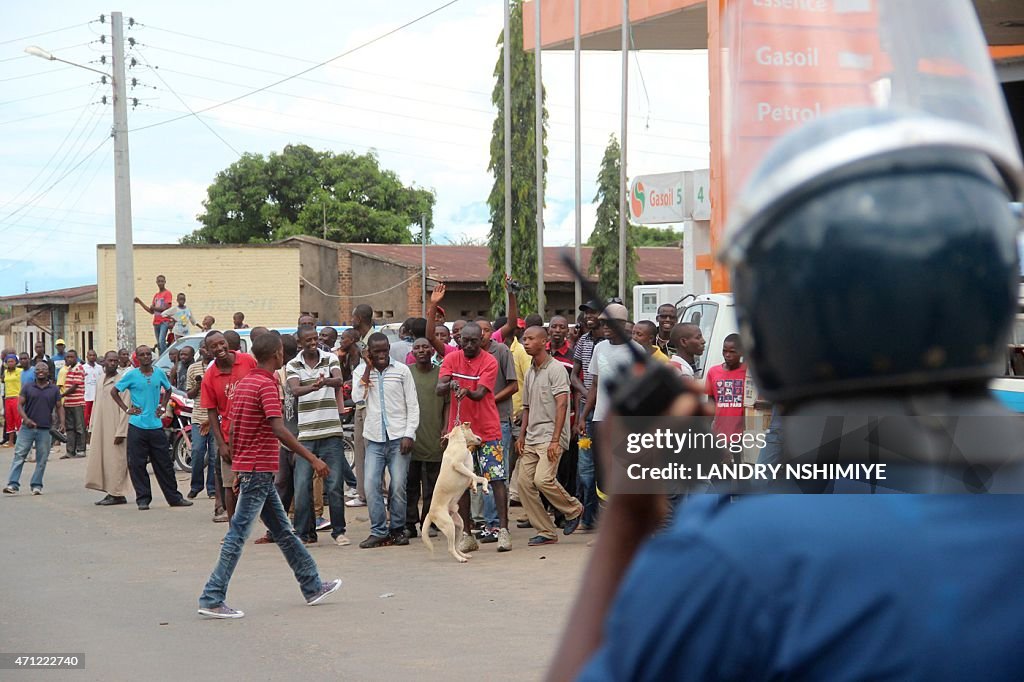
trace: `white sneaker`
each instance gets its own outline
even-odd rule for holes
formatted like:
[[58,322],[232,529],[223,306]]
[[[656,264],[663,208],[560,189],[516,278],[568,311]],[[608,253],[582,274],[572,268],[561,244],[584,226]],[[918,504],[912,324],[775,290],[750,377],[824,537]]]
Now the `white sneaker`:
[[351,541],[347,538],[345,534],[341,534],[334,539],[335,544],[338,546],[347,546],[351,544]]
[[37,496],[42,494],[42,489],[40,488],[33,488],[31,492],[32,496]]
[[461,553],[466,553],[476,551],[480,548],[477,540],[471,534],[463,533],[456,549]]
[[511,550],[511,541],[510,532],[505,527],[498,530],[498,543],[497,552],[507,552]]
[[358,497],[345,501],[345,507],[363,507],[367,506],[365,501],[361,500]]
[[12,494],[10,495],[16,494],[18,493],[18,489],[13,487],[14,486],[7,486],[3,488],[2,492],[6,494]]

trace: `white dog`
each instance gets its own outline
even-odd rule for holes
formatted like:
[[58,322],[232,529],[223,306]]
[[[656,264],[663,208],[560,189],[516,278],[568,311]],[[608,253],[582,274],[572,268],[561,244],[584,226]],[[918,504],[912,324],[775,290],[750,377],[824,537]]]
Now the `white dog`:
[[489,491],[488,480],[474,474],[472,454],[469,448],[479,446],[482,442],[481,438],[474,434],[467,422],[456,425],[447,436],[448,444],[444,451],[439,474],[434,489],[430,508],[421,525],[422,530],[421,539],[432,552],[434,548],[427,531],[432,523],[447,537],[449,553],[458,561],[464,564],[470,557],[457,550],[457,542],[463,531],[463,522],[458,512],[459,500],[468,488],[482,485],[484,494]]

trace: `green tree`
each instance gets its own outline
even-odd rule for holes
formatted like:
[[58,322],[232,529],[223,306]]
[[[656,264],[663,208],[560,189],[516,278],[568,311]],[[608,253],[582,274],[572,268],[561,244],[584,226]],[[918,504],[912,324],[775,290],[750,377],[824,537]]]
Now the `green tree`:
[[631,225],[631,241],[633,241],[636,247],[663,247],[678,246],[683,240],[684,235],[682,231],[678,231],[671,228],[663,228],[640,225]]
[[[631,240],[636,247],[671,247],[678,246],[683,240],[684,236],[682,231],[678,231],[671,228],[664,228],[630,224]],[[594,232],[586,242],[584,246],[594,246]]]
[[[535,61],[533,53],[520,48],[523,43],[522,4],[520,0],[512,0],[510,25],[511,55],[511,119],[512,276],[525,286],[517,299],[522,315],[537,312],[536,284],[537,280],[536,215],[537,190],[536,173],[535,86]],[[498,112],[493,124],[488,170],[494,174],[494,183],[488,199],[491,227],[489,237],[491,274],[488,280],[488,287],[495,315],[504,306],[505,200],[504,173],[504,60],[503,31],[497,39],[501,49],[494,72],[496,80],[491,99]],[[547,111],[542,109],[542,140],[546,139]],[[545,176],[547,147],[543,146]]]
[[203,226],[181,240],[185,244],[220,243],[255,243],[272,241],[295,235],[310,235],[340,242],[409,243],[420,238],[420,229],[413,231],[409,226],[420,223],[425,214],[428,241],[435,197],[432,191],[403,184],[393,171],[381,168],[375,153],[362,154],[317,151],[306,145],[287,145],[281,153],[247,154],[217,175],[203,204],[206,211],[197,217]]
[[[595,225],[588,242],[593,248],[588,270],[588,275],[598,275],[598,292],[601,297],[608,298],[618,295],[620,166],[620,146],[613,133],[610,138],[602,159],[598,180],[598,189],[594,200],[598,205]],[[636,264],[635,226],[629,224],[627,228],[627,254],[626,289],[627,295],[637,283]]]

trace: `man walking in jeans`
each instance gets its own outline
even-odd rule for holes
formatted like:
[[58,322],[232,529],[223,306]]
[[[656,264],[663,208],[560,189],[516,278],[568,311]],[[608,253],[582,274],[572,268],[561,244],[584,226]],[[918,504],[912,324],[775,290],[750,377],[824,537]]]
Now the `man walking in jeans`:
[[[374,548],[392,544],[408,545],[405,529],[407,506],[406,487],[408,470],[420,417],[416,386],[408,366],[394,363],[390,356],[390,343],[383,333],[374,333],[368,337],[368,356],[356,371],[352,394],[353,402],[366,405],[363,436],[366,443],[365,471],[366,479],[364,486],[367,498],[372,533],[360,544],[360,548]],[[390,530],[380,488],[385,466],[390,474],[388,493],[389,498]]]
[[[343,448],[343,431],[339,415],[339,395],[343,383],[339,361],[335,353],[322,351],[318,346],[318,335],[314,326],[304,325],[298,330],[298,342],[301,352],[286,365],[287,383],[292,395],[298,399],[298,440],[330,468],[330,475],[325,479],[333,541],[340,547],[351,544],[346,535],[344,480],[348,465]],[[304,543],[310,544],[318,542],[314,520],[312,493],[313,470],[304,459],[296,459],[294,475],[295,528]]]
[[[159,368],[153,366],[153,352],[147,345],[137,347],[136,356],[140,366],[124,373],[109,393],[116,404],[129,415],[127,446],[129,474],[136,492],[136,502],[140,511],[149,510],[152,497],[150,478],[145,465],[151,461],[153,471],[169,507],[188,507],[194,504],[182,496],[178,489],[170,457],[168,441],[163,430],[161,419],[170,397],[170,384],[165,373]],[[129,389],[132,408],[126,407],[120,393]]]
[[22,422],[18,435],[7,487],[3,487],[3,493],[15,494],[19,491],[21,471],[31,449],[34,443],[36,450],[36,466],[30,483],[33,495],[41,495],[43,484],[43,477],[51,444],[50,429],[52,425],[52,415],[56,407],[59,432],[64,430],[64,410],[59,401],[59,390],[50,380],[50,370],[47,362],[38,362],[35,367],[35,381],[22,387],[18,407]]
[[189,499],[193,499],[201,493],[204,485],[209,498],[218,498],[220,491],[216,489],[215,470],[217,463],[216,443],[210,428],[208,410],[201,406],[201,387],[206,368],[211,360],[204,340],[199,343],[199,360],[189,365],[186,371],[185,389],[188,397],[194,401],[191,418],[192,428],[191,432],[192,446],[192,470]]
[[229,418],[230,426],[229,441],[232,445],[232,468],[238,478],[240,495],[221,549],[219,560],[199,599],[199,614],[215,618],[242,618],[244,613],[225,604],[227,588],[244,546],[257,517],[264,521],[292,569],[307,604],[316,605],[341,587],[340,578],[324,583],[321,579],[315,562],[291,528],[288,517],[274,486],[275,474],[278,468],[280,443],[298,455],[313,469],[317,477],[326,477],[332,473],[327,465],[301,444],[284,426],[278,380],[274,374],[284,363],[281,337],[276,333],[268,333],[255,340],[251,347],[259,365],[235,386]]

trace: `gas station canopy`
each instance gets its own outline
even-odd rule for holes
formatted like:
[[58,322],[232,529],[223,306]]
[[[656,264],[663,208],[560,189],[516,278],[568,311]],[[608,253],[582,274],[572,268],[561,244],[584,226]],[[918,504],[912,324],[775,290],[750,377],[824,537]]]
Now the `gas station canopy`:
[[[703,0],[630,0],[630,13],[633,50],[662,49],[689,50],[708,48],[708,19],[707,2]],[[527,0],[524,7],[524,48],[532,50],[534,46],[534,2],[541,1],[542,48],[546,50],[573,50],[573,0]],[[581,49],[618,51],[621,45],[622,0],[582,0],[581,5]],[[1020,45],[1024,55],[1024,3],[1019,0],[973,0],[983,31],[990,46],[1005,46]],[[827,5],[837,0],[760,0],[763,5]],[[759,0],[742,0],[758,4]]]

